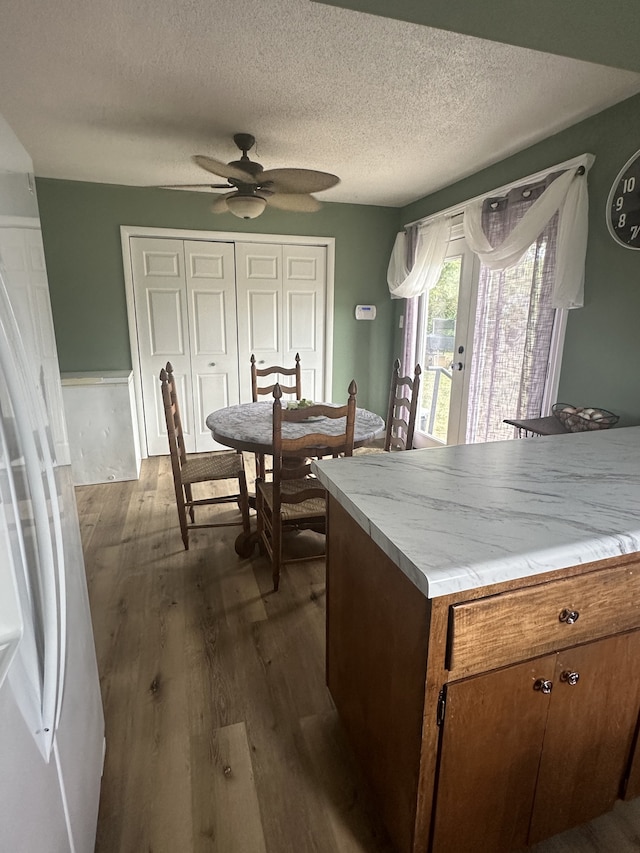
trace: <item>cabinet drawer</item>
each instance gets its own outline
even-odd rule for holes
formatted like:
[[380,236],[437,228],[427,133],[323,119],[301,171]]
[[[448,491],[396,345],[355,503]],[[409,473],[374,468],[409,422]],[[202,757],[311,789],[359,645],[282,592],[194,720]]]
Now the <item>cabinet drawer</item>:
[[534,586],[451,606],[450,612],[447,666],[452,676],[456,677],[485,671],[601,637],[640,627],[640,561]]

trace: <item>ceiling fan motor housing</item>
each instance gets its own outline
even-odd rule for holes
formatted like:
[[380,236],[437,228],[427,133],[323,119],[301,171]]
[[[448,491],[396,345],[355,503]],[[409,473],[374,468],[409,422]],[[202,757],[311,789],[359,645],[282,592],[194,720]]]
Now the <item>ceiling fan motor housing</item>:
[[255,178],[263,171],[263,166],[256,162],[252,161],[245,155],[239,160],[230,162],[228,165],[238,168],[248,173]]

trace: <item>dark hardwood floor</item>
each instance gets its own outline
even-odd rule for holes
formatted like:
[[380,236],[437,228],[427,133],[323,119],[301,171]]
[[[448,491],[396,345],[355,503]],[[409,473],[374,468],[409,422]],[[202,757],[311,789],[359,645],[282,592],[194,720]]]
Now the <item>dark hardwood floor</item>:
[[[107,747],[96,850],[101,853],[392,853],[372,800],[347,747],[324,677],[324,560],[284,567],[279,593],[272,593],[270,565],[263,556],[240,561],[232,546],[240,528],[205,529],[191,533],[189,552],[182,548],[167,456],[144,460],[140,481],[79,487],[77,493],[106,722]],[[612,814],[537,846],[534,853],[629,853],[640,850],[640,801],[618,805]],[[310,532],[292,541],[299,548],[318,547]],[[233,517],[233,508],[207,510]]]

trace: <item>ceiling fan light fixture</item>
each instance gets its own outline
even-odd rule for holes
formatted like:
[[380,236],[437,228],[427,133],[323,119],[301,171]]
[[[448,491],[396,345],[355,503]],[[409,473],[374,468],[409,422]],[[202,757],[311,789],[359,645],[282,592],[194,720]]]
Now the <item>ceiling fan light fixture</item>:
[[247,219],[254,219],[261,215],[265,209],[266,205],[266,200],[262,197],[256,194],[242,195],[244,194],[236,194],[227,198],[227,206],[229,211],[238,218]]

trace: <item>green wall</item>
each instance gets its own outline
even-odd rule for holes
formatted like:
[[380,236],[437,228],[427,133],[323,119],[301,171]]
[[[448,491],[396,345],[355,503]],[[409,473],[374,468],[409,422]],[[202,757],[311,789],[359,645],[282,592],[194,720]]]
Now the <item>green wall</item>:
[[[37,185],[61,369],[65,371],[121,369],[131,367],[128,337],[119,227],[123,225],[265,233],[336,237],[336,255],[333,382],[336,399],[354,376],[358,383],[360,404],[385,414],[389,367],[398,350],[397,321],[404,302],[391,303],[387,294],[386,269],[395,234],[401,224],[434,213],[588,151],[597,157],[589,176],[590,224],[585,283],[585,308],[570,311],[560,380],[559,399],[570,403],[603,406],[621,415],[621,425],[640,423],[640,382],[637,377],[640,360],[640,253],[615,244],[606,229],[605,208],[610,186],[625,162],[640,146],[640,96],[633,97],[468,178],[402,209],[326,203],[318,214],[294,215],[271,210],[255,221],[245,222],[229,215],[215,217],[207,211],[212,199],[207,194],[39,179]],[[378,318],[372,322],[356,322],[352,310],[360,302],[377,304]]]
[[[386,284],[386,268],[399,222],[399,209],[368,206],[327,203],[315,214],[290,214],[270,209],[257,220],[246,222],[230,215],[210,214],[211,194],[64,181],[38,178],[37,190],[61,371],[128,369],[131,365],[120,235],[120,225],[235,232],[335,237],[334,353],[333,386],[334,399],[342,399],[353,376],[358,384],[358,403],[383,415],[386,410],[393,335],[394,312]],[[355,321],[354,306],[363,302],[377,305],[377,319],[371,322]]]
[[405,223],[439,211],[586,152],[595,154],[596,160],[589,174],[589,236],[585,280],[585,307],[569,312],[558,399],[570,403],[603,407],[621,415],[620,425],[640,424],[640,331],[640,252],[622,247],[611,238],[606,226],[605,211],[609,190],[620,169],[640,147],[640,96],[635,96],[476,174],[403,209],[401,221]]

